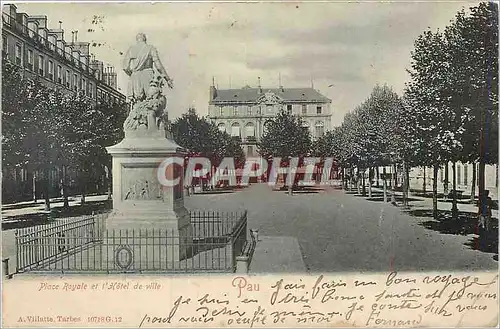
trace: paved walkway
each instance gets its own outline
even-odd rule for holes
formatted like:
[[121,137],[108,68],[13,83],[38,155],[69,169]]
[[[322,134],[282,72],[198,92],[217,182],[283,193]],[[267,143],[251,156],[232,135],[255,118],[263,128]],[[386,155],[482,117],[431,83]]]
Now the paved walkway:
[[[259,230],[259,240],[250,269],[254,273],[279,272],[314,272],[407,270],[412,271],[451,270],[496,270],[498,265],[494,258],[495,254],[474,249],[475,234],[469,232],[450,234],[436,227],[438,223],[424,213],[432,207],[431,199],[419,199],[412,196],[414,209],[422,210],[422,216],[403,212],[401,208],[353,195],[337,189],[316,190],[290,195],[283,191],[274,191],[265,184],[254,184],[248,188],[230,193],[195,195],[185,198],[187,209],[234,211],[248,209],[249,213],[248,228]],[[2,231],[2,256],[15,258],[14,241],[14,230]],[[4,218],[24,212],[43,211],[43,205],[2,211]],[[451,204],[440,202],[440,209],[451,208]],[[461,211],[468,209],[469,205],[458,204]],[[105,200],[106,196],[98,196],[95,200]]]
[[[497,269],[497,262],[493,259],[494,254],[473,249],[474,240],[477,236],[473,234],[443,234],[437,230],[428,228],[430,223],[437,223],[427,216],[418,216],[403,212],[401,208],[375,201],[334,189],[289,195],[282,191],[274,191],[264,184],[256,184],[240,192],[225,194],[195,195],[186,199],[186,207],[215,210],[249,210],[249,228],[258,229],[261,236],[295,237],[299,243],[306,268],[312,272],[359,271],[386,271],[390,270],[409,271],[454,270],[488,270]],[[287,260],[281,260],[279,252],[274,261],[287,267]],[[274,249],[285,249],[276,241]],[[272,268],[281,266],[273,263]],[[425,210],[425,204],[418,209]],[[267,250],[274,248],[269,246]]]
[[256,245],[256,249],[249,269],[249,273],[257,274],[260,273],[297,273],[306,272],[307,270],[303,261],[298,241],[295,237],[277,236],[259,236],[259,239]]

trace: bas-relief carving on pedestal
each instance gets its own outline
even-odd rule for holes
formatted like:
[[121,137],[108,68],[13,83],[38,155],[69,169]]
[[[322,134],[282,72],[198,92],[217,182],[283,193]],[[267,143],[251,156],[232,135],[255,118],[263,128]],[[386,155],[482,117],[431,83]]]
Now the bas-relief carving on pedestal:
[[[147,168],[130,168],[124,167],[122,170],[123,183],[122,181],[122,194],[123,200],[154,200],[163,201],[162,186],[157,183],[157,178],[149,172],[153,169]],[[148,176],[152,176],[149,179]],[[145,169],[147,170],[140,170]]]

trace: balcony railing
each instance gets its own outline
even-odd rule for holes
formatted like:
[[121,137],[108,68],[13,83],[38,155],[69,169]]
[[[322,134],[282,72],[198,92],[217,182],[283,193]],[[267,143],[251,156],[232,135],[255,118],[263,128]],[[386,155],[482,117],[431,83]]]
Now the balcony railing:
[[[52,52],[56,55],[62,58],[78,68],[83,70],[88,73],[97,77],[99,76],[96,69],[92,67],[84,61],[74,58],[71,53],[66,53],[65,49],[58,46],[42,36],[38,32],[33,30],[26,26],[18,22],[15,17],[9,15],[8,13],[2,12],[2,16],[3,26],[18,32],[34,42]],[[106,83],[103,79],[98,78],[101,82]]]

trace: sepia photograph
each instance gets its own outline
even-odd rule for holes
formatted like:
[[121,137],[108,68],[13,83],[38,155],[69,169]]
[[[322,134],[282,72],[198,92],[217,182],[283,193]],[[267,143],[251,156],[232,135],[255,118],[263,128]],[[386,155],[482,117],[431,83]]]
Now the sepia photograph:
[[[333,326],[383,326],[388,327],[438,325],[452,315],[463,320],[466,310],[482,321],[498,323],[498,2],[334,2],[2,2],[1,134],[2,138],[2,280],[4,301],[10,299],[10,311],[23,299],[18,286],[35,299],[60,304],[52,293],[78,290],[127,291],[141,290],[140,279],[154,277],[143,288],[152,291],[169,286],[164,318],[142,313],[128,323],[134,326]],[[294,314],[266,312],[259,305],[250,323],[240,311],[199,310],[209,304],[225,305],[224,300],[205,296],[197,277],[213,289],[226,284],[236,299],[258,291],[271,305],[288,304],[292,313],[301,305],[312,314]],[[120,326],[127,312],[104,317],[41,312],[12,316],[8,326]],[[308,302],[321,294],[321,303],[340,300],[349,308],[336,314],[325,303],[316,315]],[[188,312],[191,320],[173,319],[183,303],[188,306],[192,297],[200,308]],[[371,294],[334,296],[343,288],[354,294],[354,287],[376,290]],[[413,318],[392,318],[390,309],[414,311]],[[262,284],[250,284],[265,275],[273,278],[264,294]],[[366,295],[397,304],[363,304]],[[124,297],[104,295],[98,303],[120,302]],[[389,288],[408,288],[396,298]],[[360,280],[363,275],[382,275],[381,279]],[[174,297],[174,289],[185,290],[184,297]],[[242,302],[249,308],[257,298]],[[356,311],[361,320],[350,323]],[[296,278],[287,284],[282,275]]]

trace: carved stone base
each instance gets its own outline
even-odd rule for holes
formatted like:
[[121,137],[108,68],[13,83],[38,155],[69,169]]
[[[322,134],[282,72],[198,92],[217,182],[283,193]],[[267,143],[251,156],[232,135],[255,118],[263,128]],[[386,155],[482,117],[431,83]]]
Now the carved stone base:
[[107,246],[108,254],[108,267],[117,270],[142,270],[146,271],[157,270],[172,270],[179,266],[180,262],[191,257],[192,243],[192,229],[188,211],[184,208],[181,212],[166,214],[173,217],[165,218],[162,214],[151,212],[140,215],[132,213],[112,213],[106,223],[106,234],[104,242]]
[[106,237],[108,265],[115,270],[122,268],[126,270],[161,270],[172,266],[189,256],[192,243],[192,230],[188,211],[184,208],[183,191],[183,167],[178,165],[167,167],[167,176],[174,178],[179,176],[180,180],[179,185],[172,187],[165,187],[160,184],[157,177],[158,167],[167,157],[177,157],[184,158],[185,151],[173,141],[165,138],[165,132],[157,129],[126,131],[126,138],[116,145],[106,148],[112,156],[113,190],[113,212],[106,221],[107,237]]

